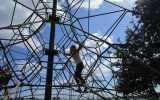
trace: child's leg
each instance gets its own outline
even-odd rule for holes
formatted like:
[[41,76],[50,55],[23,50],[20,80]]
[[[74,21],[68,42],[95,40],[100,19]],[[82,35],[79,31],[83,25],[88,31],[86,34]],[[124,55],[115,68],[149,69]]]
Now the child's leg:
[[[83,63],[79,63],[76,68],[75,77],[77,78],[75,78],[77,83],[79,83],[81,80],[81,85],[84,84],[85,84],[85,80],[83,79],[81,74],[84,67]],[[87,92],[87,88],[85,86],[84,91],[85,92]],[[81,92],[80,84],[78,87],[78,91],[79,89]]]
[[81,88],[79,84],[80,82],[79,75],[79,71],[80,69],[77,65],[76,67],[75,76],[75,80],[78,85],[78,90],[76,91],[81,92]]
[[79,83],[81,80],[81,83],[85,84],[85,83],[84,79],[83,79],[81,74],[84,67],[83,63],[79,63],[76,68],[75,76],[77,77],[77,82]]
[[76,68],[75,75],[75,79],[77,84],[81,83],[80,82],[80,67],[78,65]]

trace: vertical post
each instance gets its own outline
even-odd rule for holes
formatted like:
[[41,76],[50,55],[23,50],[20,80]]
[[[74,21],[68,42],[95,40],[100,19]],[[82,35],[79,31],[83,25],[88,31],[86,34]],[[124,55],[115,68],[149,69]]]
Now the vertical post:
[[[53,67],[54,53],[51,53],[51,51],[48,55],[48,63],[47,68],[46,79],[45,94],[45,100],[51,100],[52,98],[52,83],[53,71]],[[55,21],[51,21],[50,37],[49,46],[49,50],[52,51],[54,50],[54,42],[55,34],[55,30],[56,24],[55,26],[56,22]],[[52,16],[52,17],[56,18],[56,14],[57,4],[57,0],[53,0]]]

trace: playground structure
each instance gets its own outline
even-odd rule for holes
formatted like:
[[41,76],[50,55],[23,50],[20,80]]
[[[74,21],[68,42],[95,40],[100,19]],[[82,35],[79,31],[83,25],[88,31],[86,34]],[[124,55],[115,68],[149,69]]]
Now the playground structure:
[[[116,8],[114,9],[107,9],[101,13],[93,13],[91,9],[91,0],[52,0],[32,0],[28,3],[22,0],[10,0],[13,6],[11,15],[9,20],[9,24],[4,26],[2,24],[0,27],[0,62],[1,68],[6,67],[12,72],[12,78],[7,85],[2,85],[2,89],[0,92],[0,99],[6,100],[9,98],[25,98],[23,99],[32,98],[30,99],[36,98],[48,100],[55,99],[55,100],[60,99],[76,100],[83,99],[89,100],[90,99],[116,99],[123,98],[123,94],[119,93],[115,86],[117,82],[115,76],[116,71],[120,69],[122,65],[117,64],[123,59],[115,54],[119,52],[126,56],[130,57],[123,49],[122,45],[115,40],[118,38],[112,39],[113,34],[126,34],[124,33],[115,33],[121,28],[121,24],[128,15],[134,13],[134,12],[111,2],[104,0],[103,3],[106,8],[111,6]],[[86,81],[85,85],[81,86],[82,89],[87,88],[88,92],[77,92],[77,85],[74,78],[75,64],[70,57],[64,55],[62,46],[64,46],[67,51],[72,44],[76,44],[76,46],[83,44],[82,50],[80,52],[85,67],[83,71],[83,76]],[[107,23],[103,23],[104,29],[103,34],[91,32],[92,24],[97,17],[106,18],[106,19],[102,19]],[[18,22],[15,21],[17,17],[19,7],[26,11],[30,11],[30,12],[25,19]],[[137,97],[140,98],[147,99],[144,94],[133,93],[129,98],[133,98]],[[115,18],[111,21],[106,20],[113,14],[115,14]],[[88,2],[87,8],[83,8],[84,6],[84,2]],[[9,93],[4,93],[6,88]],[[128,19],[128,23],[132,20]],[[2,33],[6,34],[1,36]],[[133,56],[132,59],[136,60]],[[100,21],[97,23],[101,23]],[[86,11],[83,13],[81,12]]]

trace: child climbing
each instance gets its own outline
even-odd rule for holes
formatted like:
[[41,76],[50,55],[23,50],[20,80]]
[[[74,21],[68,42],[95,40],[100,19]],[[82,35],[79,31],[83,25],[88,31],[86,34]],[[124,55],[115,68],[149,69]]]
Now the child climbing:
[[[70,53],[66,53],[63,45],[63,50],[65,55],[68,56],[72,57],[74,61],[76,64],[75,79],[76,83],[81,85],[84,84],[85,84],[85,80],[83,79],[81,74],[84,67],[83,63],[79,54],[79,50],[80,51],[82,47],[83,46],[79,45],[78,50],[75,45],[72,45],[70,48]],[[79,85],[78,87],[78,91],[81,91],[81,89]],[[87,89],[83,90],[86,91],[86,90]]]

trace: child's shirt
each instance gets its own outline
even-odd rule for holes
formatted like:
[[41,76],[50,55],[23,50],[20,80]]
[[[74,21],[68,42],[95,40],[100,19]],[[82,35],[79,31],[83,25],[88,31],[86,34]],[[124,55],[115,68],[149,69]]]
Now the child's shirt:
[[73,56],[73,58],[76,64],[78,64],[82,62],[78,52],[76,52]]

